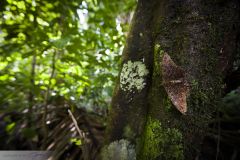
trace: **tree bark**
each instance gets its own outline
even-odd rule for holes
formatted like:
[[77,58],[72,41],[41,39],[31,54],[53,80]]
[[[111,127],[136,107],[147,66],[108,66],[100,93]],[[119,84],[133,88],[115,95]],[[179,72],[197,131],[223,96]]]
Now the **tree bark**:
[[[147,160],[164,159],[168,160],[173,159],[201,159],[201,146],[202,140],[207,132],[208,123],[217,109],[217,102],[221,97],[224,90],[224,84],[223,80],[232,68],[234,60],[239,51],[238,47],[239,27],[239,2],[236,0],[225,1],[219,0],[212,1],[204,0],[139,0],[132,22],[126,45],[122,57],[122,65],[112,102],[105,145],[102,150],[102,159],[126,160],[139,159]],[[188,82],[189,93],[187,91],[187,113],[183,114],[177,110],[172,99],[168,96],[163,78],[163,56],[166,52],[176,65],[184,71],[184,80]],[[180,85],[185,85],[180,83],[171,84],[172,90],[183,91],[179,89]],[[168,77],[172,77],[171,72]]]

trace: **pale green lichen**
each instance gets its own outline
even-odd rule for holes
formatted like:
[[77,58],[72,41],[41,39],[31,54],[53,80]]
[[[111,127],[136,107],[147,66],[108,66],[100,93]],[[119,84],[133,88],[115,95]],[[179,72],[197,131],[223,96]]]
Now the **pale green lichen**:
[[104,147],[102,151],[102,160],[132,160],[136,160],[136,157],[135,146],[131,144],[128,140],[122,139],[113,142],[107,146]]
[[177,130],[178,129],[172,128],[164,128],[158,120],[153,120],[149,117],[145,131],[143,149],[143,153],[140,158],[141,159],[146,159],[150,160],[161,159],[165,160],[171,159],[182,160],[183,158],[182,133]]
[[128,61],[128,62],[124,64],[120,75],[120,86],[122,90],[132,92],[133,90],[137,90],[140,91],[144,88],[146,84],[145,79],[145,77],[149,72],[146,67],[145,64],[140,61],[132,62],[133,61]]

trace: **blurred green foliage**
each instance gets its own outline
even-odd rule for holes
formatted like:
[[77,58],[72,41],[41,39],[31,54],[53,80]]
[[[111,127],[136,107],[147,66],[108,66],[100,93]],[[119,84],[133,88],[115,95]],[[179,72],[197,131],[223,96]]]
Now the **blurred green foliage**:
[[[118,74],[118,67],[120,63],[120,57],[125,41],[125,37],[129,27],[129,20],[136,3],[136,0],[70,0],[1,0],[0,5],[0,108],[0,112],[17,111],[22,111],[30,106],[46,103],[59,96],[73,103],[78,107],[84,107],[91,110],[95,107],[107,107],[110,100],[115,80]],[[12,124],[8,128],[11,130]]]

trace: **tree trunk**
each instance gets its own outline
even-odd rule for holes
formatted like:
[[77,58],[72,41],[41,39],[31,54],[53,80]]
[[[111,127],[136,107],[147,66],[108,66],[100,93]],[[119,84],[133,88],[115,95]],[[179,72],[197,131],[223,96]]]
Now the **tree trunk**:
[[[101,154],[103,160],[132,160],[136,159],[149,160],[162,159],[160,160],[181,159],[201,159],[201,145],[203,137],[206,136],[208,124],[217,109],[217,102],[221,98],[224,88],[224,84],[223,80],[226,76],[227,72],[232,68],[234,59],[237,54],[237,44],[239,32],[239,4],[238,0],[232,0],[228,1],[218,0],[211,1],[207,0],[139,0],[132,22],[130,32],[128,36],[127,43],[123,52],[121,69],[113,97],[106,139],[106,144],[103,148]],[[167,61],[164,56],[169,55],[172,60]],[[186,112],[178,108],[184,107]],[[164,68],[169,72],[165,73]]]

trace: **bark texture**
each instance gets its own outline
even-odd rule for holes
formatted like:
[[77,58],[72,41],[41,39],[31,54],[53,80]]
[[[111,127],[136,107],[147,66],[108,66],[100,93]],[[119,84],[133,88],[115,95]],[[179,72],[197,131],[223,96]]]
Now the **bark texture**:
[[[217,102],[221,97],[223,89],[223,80],[228,72],[231,68],[234,60],[238,53],[237,46],[239,31],[239,2],[235,0],[226,1],[218,0],[211,1],[207,0],[139,0],[132,23],[131,28],[123,54],[122,68],[119,75],[119,81],[115,89],[107,132],[106,145],[102,151],[102,159],[128,160],[133,159],[153,160],[162,159],[201,159],[201,145],[202,139],[205,135],[208,122],[217,108]],[[164,53],[168,54],[176,64],[182,68],[186,74],[186,80],[190,86],[189,93],[187,97],[187,110],[186,115],[181,114],[174,106],[166,92],[162,78],[162,57]]]

